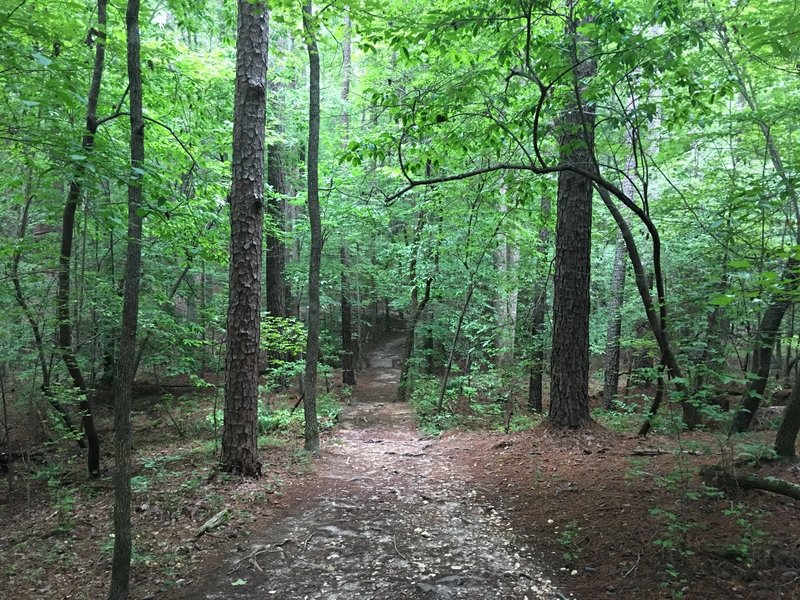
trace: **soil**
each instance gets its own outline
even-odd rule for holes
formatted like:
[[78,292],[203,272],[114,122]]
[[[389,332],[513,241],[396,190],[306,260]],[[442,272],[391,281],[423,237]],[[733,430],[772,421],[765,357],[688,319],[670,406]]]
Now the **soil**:
[[229,598],[353,599],[560,598],[542,566],[536,550],[517,536],[512,526],[485,495],[478,492],[454,460],[458,452],[466,449],[447,441],[421,437],[409,405],[392,402],[397,391],[400,339],[373,354],[369,367],[360,377],[353,403],[344,412],[341,426],[324,445],[313,487],[295,507],[266,527],[236,544],[216,569],[170,598],[222,600]]
[[[578,433],[561,433],[542,426],[521,433],[453,432],[436,438],[421,435],[409,406],[395,401],[401,340],[393,338],[375,347],[336,429],[324,436],[322,454],[314,460],[300,451],[301,439],[275,439],[261,452],[265,477],[257,481],[229,478],[208,470],[215,454],[207,439],[190,438],[192,422],[175,408],[171,417],[185,430],[182,438],[160,405],[144,401],[135,420],[137,476],[148,484],[134,489],[137,558],[133,564],[132,599],[246,599],[471,599],[642,598],[749,599],[800,598],[800,502],[758,491],[723,495],[710,492],[696,474],[702,465],[731,461],[730,447],[708,432],[642,439],[596,426]],[[78,463],[72,471],[60,472],[56,481],[19,483],[0,503],[0,598],[104,598],[110,569],[111,478],[85,483]],[[798,465],[769,464],[758,472],[800,483]],[[218,527],[198,537],[198,527],[225,508],[230,517]],[[69,490],[72,506],[59,506],[59,490]],[[746,438],[751,443],[769,440],[769,431]],[[101,419],[101,431],[110,449],[108,421]]]

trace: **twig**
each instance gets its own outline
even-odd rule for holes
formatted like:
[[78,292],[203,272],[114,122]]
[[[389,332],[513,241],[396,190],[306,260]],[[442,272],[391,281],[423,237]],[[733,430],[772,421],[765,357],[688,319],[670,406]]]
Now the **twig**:
[[308,538],[304,541],[303,549],[304,553],[307,549],[307,546],[309,542],[314,536],[316,534],[316,530],[314,531],[312,531]]
[[638,566],[640,562],[642,554],[640,552],[637,556],[637,560],[634,564],[623,576],[623,578],[624,578],[631,574]]
[[396,536],[394,535],[393,534],[392,539],[394,548],[396,552],[404,561],[408,561],[408,560],[399,550],[396,541]]

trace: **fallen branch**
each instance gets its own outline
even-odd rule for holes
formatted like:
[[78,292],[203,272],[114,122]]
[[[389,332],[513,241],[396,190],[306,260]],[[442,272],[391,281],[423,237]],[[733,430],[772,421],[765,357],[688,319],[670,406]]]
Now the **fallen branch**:
[[684,454],[691,455],[699,455],[699,451],[691,450],[676,451],[672,450],[663,450],[655,448],[639,448],[632,451],[630,455],[637,456],[647,456],[670,455]]
[[199,537],[208,532],[216,528],[226,521],[229,514],[228,508],[225,508],[206,521],[196,532],[196,537]]
[[767,491],[800,500],[800,486],[787,481],[773,477],[757,477],[752,475],[734,474],[719,466],[712,466],[703,469],[701,473],[706,483],[727,491],[735,491],[747,489]]

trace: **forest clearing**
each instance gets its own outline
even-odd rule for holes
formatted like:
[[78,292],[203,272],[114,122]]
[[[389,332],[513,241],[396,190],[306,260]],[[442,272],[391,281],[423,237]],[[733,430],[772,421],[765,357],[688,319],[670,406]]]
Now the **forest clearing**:
[[800,14],[788,0],[485,0],[337,0],[324,4],[283,0],[0,0],[0,477],[0,597],[17,599],[425,598],[800,598],[800,462],[800,332],[796,313],[800,279],[800,178],[796,117],[800,111]]

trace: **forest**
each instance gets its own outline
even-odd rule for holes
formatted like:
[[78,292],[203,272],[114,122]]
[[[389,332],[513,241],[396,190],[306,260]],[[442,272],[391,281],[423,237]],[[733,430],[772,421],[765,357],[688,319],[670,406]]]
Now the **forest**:
[[800,598],[800,364],[800,132],[800,9],[794,0],[330,0],[0,0],[0,477],[0,597],[9,598],[610,598]]

